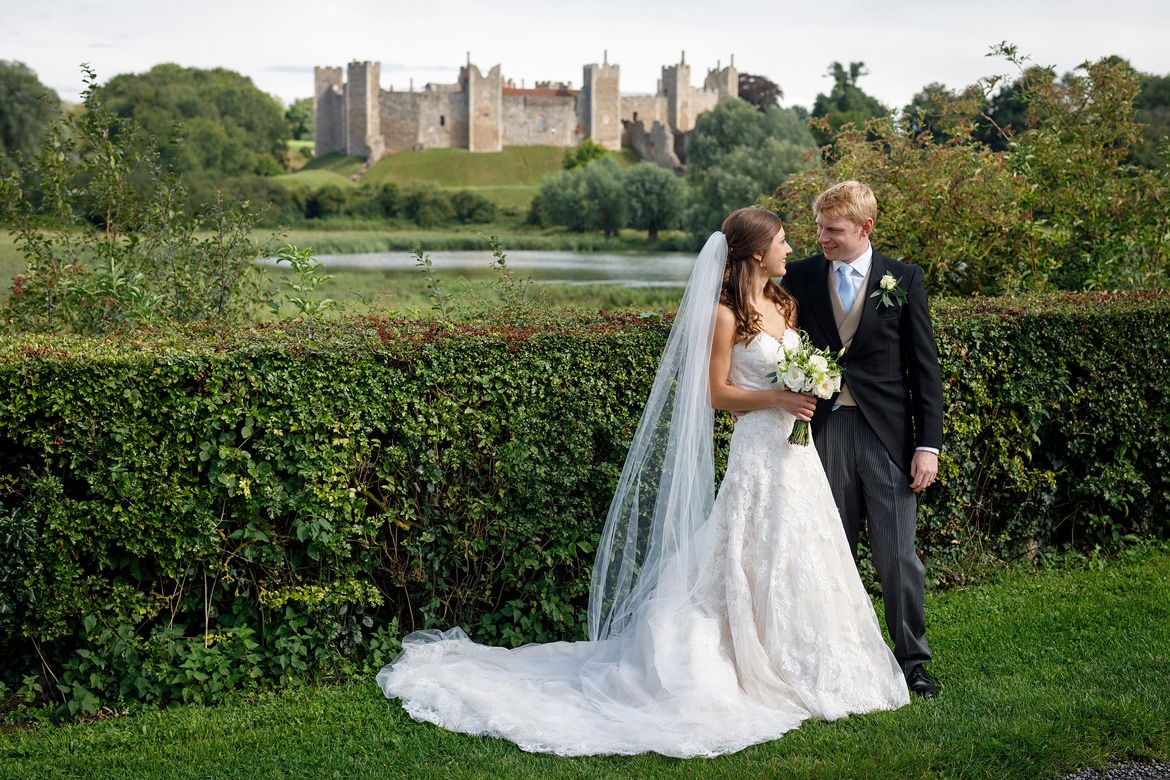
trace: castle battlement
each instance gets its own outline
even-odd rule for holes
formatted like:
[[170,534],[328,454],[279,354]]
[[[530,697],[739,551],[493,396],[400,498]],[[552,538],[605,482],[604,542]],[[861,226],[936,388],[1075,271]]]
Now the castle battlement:
[[[587,138],[613,151],[621,148],[631,125],[639,124],[631,143],[645,156],[669,167],[677,167],[678,158],[652,151],[665,143],[673,148],[673,134],[692,130],[695,117],[730,97],[738,96],[738,75],[733,66],[709,70],[702,88],[692,88],[684,54],[679,64],[663,67],[657,95],[623,97],[620,92],[620,66],[606,61],[583,66],[582,88],[574,89],[572,83],[537,81],[530,89],[503,78],[499,63],[485,74],[468,59],[455,84],[428,84],[419,92],[380,89],[380,62],[352,62],[346,67],[344,81],[341,67],[316,67],[314,73],[315,156],[336,152],[364,157],[372,163],[385,154],[405,149],[466,148],[473,152],[501,151],[504,146],[533,145],[575,147]],[[647,155],[641,138],[656,137]]]

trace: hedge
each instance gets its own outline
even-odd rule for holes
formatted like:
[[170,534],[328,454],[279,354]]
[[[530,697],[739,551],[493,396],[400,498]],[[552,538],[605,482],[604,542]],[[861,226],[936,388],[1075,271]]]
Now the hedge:
[[[230,691],[366,672],[393,657],[400,634],[415,628],[461,624],[482,640],[503,644],[581,638],[593,547],[669,326],[656,317],[562,314],[489,326],[372,317],[230,330],[209,325],[184,333],[130,333],[99,339],[21,335],[0,344],[0,683],[10,712],[49,698],[74,713],[115,705],[217,700]],[[940,480],[922,503],[919,547],[936,560],[979,552],[1013,556],[1022,550],[1111,549],[1134,537],[1167,537],[1170,522],[1170,298],[1093,295],[938,302],[934,309],[948,407]],[[717,446],[725,449],[730,423],[723,419]]]

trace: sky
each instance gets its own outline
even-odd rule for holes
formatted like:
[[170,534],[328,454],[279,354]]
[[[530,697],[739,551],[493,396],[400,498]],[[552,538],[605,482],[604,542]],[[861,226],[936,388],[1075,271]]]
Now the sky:
[[551,0],[381,0],[283,0],[279,3],[247,0],[0,0],[0,59],[22,61],[65,100],[76,101],[82,88],[80,64],[89,63],[102,82],[120,73],[139,73],[165,61],[198,68],[224,67],[239,72],[286,103],[312,95],[314,65],[343,66],[353,60],[380,60],[383,89],[421,89],[426,82],[453,83],[468,57],[484,72],[499,63],[505,78],[530,86],[539,79],[582,84],[582,65],[604,61],[621,66],[620,87],[624,94],[654,93],[662,66],[677,63],[684,52],[694,86],[700,86],[708,69],[733,62],[739,71],[767,76],[784,90],[782,105],[812,106],[817,94],[830,92],[829,64],[862,61],[869,70],[858,85],[890,107],[904,106],[925,85],[936,81],[957,89],[990,75],[1017,73],[1007,61],[986,56],[993,45],[1010,41],[1034,63],[1067,72],[1083,62],[1114,54],[1127,58],[1139,71],[1170,75],[1170,0],[988,0],[961,4],[908,0],[771,3],[736,0],[596,0],[586,3]]

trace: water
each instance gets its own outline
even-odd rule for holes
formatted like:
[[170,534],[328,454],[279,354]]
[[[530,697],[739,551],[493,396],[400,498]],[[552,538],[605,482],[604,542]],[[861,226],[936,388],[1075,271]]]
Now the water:
[[[506,265],[521,277],[531,277],[534,283],[570,285],[617,285],[629,287],[685,287],[696,255],[688,253],[606,253],[530,250],[519,250],[506,252]],[[416,270],[416,260],[410,252],[402,251],[352,254],[318,255],[317,259],[332,269],[348,268],[399,271]],[[428,251],[434,273],[442,274],[489,270],[493,255],[487,251]]]

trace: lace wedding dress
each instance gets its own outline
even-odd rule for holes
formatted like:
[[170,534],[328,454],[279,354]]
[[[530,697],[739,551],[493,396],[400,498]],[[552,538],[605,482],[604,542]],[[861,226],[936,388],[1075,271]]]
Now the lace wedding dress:
[[[740,415],[733,434],[726,473],[709,514],[686,544],[699,554],[669,555],[659,563],[653,594],[640,602],[622,631],[597,641],[562,642],[509,649],[476,645],[460,630],[415,632],[406,638],[401,656],[377,676],[386,697],[399,697],[409,715],[457,732],[506,738],[525,750],[566,755],[659,753],[679,757],[718,755],[781,736],[808,718],[837,719],[850,714],[897,708],[909,702],[905,680],[881,633],[873,607],[860,581],[815,447],[787,444],[794,417],[774,407]],[[730,381],[746,390],[772,387],[766,374],[775,370],[782,346],[763,332],[747,343],[733,347]]]

